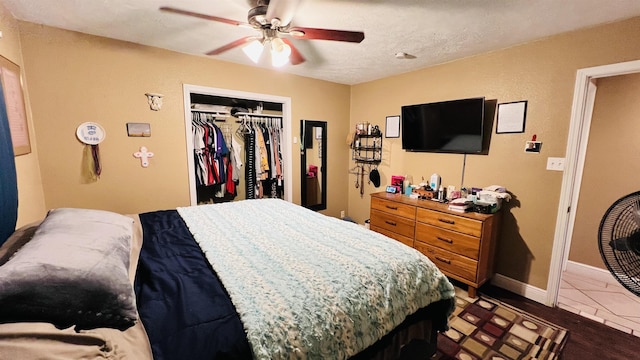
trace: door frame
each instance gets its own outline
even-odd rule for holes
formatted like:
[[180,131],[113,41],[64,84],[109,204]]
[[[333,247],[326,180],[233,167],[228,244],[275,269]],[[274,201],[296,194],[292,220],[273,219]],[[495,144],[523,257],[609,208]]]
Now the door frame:
[[184,84],[183,87],[184,98],[186,147],[189,181],[190,205],[197,205],[197,196],[195,172],[195,167],[193,155],[193,142],[191,126],[191,93],[216,96],[269,102],[282,104],[282,117],[283,131],[281,151],[284,168],[284,185],[285,189],[284,196],[284,200],[291,202],[293,201],[293,182],[291,138],[292,131],[291,116],[291,98],[273,95],[248,92],[227,89],[207,87],[198,85]]
[[640,72],[640,60],[632,61],[581,69],[577,71],[566,152],[565,165],[557,216],[547,289],[546,305],[556,307],[562,273],[566,266],[575,219],[575,215],[579,197],[593,109],[597,87],[597,79]]

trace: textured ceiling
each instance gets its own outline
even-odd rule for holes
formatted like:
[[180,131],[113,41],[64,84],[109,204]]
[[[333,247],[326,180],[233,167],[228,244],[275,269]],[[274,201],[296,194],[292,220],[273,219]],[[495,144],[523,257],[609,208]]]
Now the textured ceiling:
[[[360,44],[320,40],[291,40],[307,61],[299,65],[287,65],[279,71],[346,84],[357,84],[527,42],[559,33],[619,20],[640,15],[640,0],[397,0],[393,1],[371,0],[301,0],[291,24],[296,26],[361,31],[365,32],[365,39]],[[257,34],[256,30],[192,17],[159,11],[159,7],[168,6],[245,22],[250,5],[248,0],[0,0],[17,19],[80,32],[138,43],[201,56],[205,53],[244,36]],[[270,67],[266,60],[256,65],[246,58],[239,47],[211,58],[253,66]],[[414,55],[416,59],[398,59],[394,56],[398,51]]]

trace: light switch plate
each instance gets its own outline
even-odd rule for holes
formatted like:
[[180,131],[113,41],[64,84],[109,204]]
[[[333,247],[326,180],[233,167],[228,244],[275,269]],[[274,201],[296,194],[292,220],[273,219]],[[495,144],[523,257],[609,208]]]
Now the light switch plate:
[[547,160],[547,164],[546,168],[547,170],[560,171],[564,171],[565,163],[565,158],[555,157],[548,157]]

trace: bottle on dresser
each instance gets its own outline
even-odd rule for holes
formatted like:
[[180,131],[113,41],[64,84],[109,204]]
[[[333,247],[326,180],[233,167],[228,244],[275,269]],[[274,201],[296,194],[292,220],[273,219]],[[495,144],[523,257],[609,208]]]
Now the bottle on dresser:
[[440,183],[441,179],[440,175],[436,173],[435,173],[431,175],[429,183],[429,187],[434,191],[438,191],[440,187]]

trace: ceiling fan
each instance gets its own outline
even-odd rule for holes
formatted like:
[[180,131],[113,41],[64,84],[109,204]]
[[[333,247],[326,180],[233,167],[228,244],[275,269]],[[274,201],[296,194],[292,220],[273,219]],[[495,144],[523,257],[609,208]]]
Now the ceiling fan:
[[302,0],[249,0],[251,8],[248,12],[247,19],[248,23],[194,12],[171,7],[160,7],[161,11],[175,13],[233,25],[254,28],[261,33],[256,36],[247,36],[236,40],[206,53],[208,55],[217,55],[237,47],[244,45],[243,50],[252,61],[258,63],[264,49],[268,49],[271,54],[273,66],[281,66],[289,62],[293,65],[301,64],[305,59],[288,38],[282,36],[289,36],[296,39],[311,40],[326,40],[359,43],[364,39],[364,33],[359,31],[351,31],[291,26],[291,22],[298,4]]

